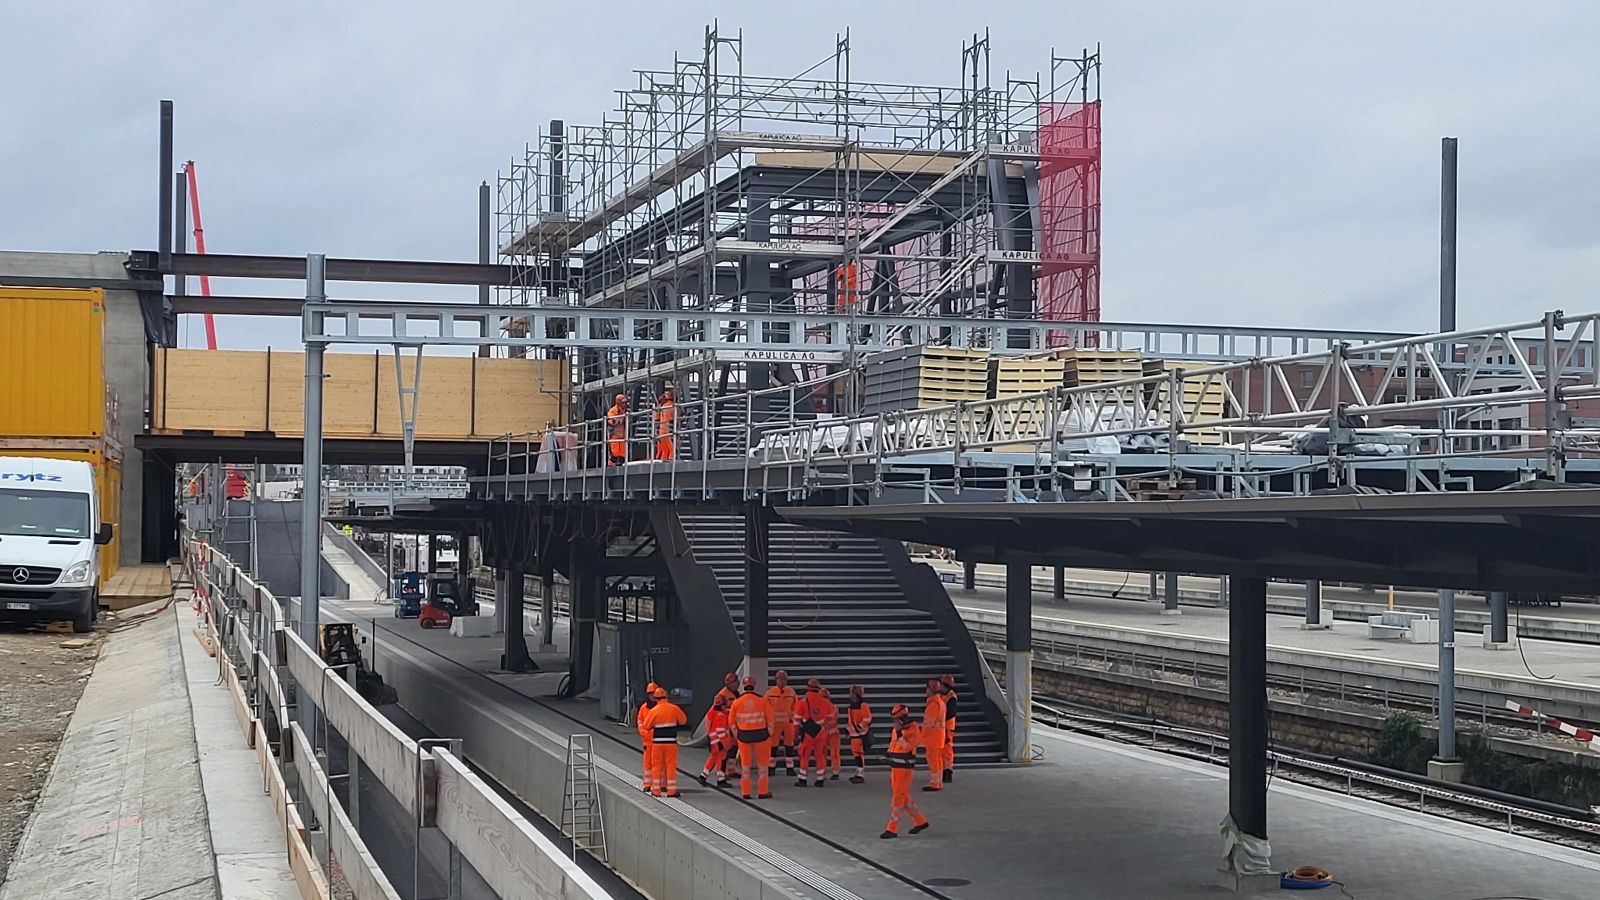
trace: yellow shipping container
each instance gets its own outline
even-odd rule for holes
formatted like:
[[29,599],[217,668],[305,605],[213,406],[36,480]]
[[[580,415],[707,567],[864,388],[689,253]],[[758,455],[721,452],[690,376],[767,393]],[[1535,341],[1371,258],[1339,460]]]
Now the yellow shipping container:
[[0,437],[39,437],[62,438],[101,437],[107,435],[108,403],[103,367],[104,296],[101,289],[49,289],[0,286],[0,386]]
[[89,462],[95,471],[100,507],[100,523],[114,525],[112,542],[100,549],[100,582],[103,587],[119,567],[121,528],[120,520],[122,477],[120,457],[103,448],[78,450],[64,449],[21,449],[10,446],[0,446],[0,456],[35,458],[47,458]]

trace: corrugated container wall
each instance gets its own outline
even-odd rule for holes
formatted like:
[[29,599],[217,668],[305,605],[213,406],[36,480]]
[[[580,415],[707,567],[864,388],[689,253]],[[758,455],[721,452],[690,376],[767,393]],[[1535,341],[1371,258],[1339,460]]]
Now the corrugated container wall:
[[74,438],[107,436],[110,411],[103,368],[104,296],[100,289],[44,289],[0,286],[0,386],[0,437],[33,437]]
[[114,525],[112,542],[100,550],[100,573],[102,585],[118,570],[121,534],[122,478],[121,459],[100,449],[88,450],[53,449],[22,449],[6,447],[0,449],[0,456],[58,459],[89,462],[94,469],[101,508],[100,522]]

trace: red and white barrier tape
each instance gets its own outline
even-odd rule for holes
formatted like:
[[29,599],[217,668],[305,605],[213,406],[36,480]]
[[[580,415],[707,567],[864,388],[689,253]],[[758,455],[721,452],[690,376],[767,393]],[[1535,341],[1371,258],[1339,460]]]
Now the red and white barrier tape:
[[1549,725],[1566,734],[1586,743],[1590,750],[1600,754],[1600,737],[1590,730],[1569,724],[1559,719],[1545,715],[1536,710],[1511,700],[1506,700],[1505,705],[1507,709]]

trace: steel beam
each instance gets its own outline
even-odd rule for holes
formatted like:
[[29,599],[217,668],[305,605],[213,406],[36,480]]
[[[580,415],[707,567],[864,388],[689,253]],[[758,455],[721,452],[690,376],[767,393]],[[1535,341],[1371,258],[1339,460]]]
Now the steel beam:
[[1266,579],[1234,576],[1229,583],[1229,758],[1230,774],[1229,813],[1235,826],[1244,833],[1262,839],[1267,837],[1267,672]]
[[1508,593],[1503,591],[1491,591],[1488,596],[1488,601],[1490,609],[1490,641],[1494,643],[1503,644],[1508,641]]
[[1006,692],[1008,704],[1009,739],[1008,744],[1011,761],[1021,763],[1031,761],[1031,708],[1033,668],[1032,621],[1032,569],[1029,563],[1009,560],[1005,564],[1006,630]]
[[525,565],[520,561],[513,561],[505,576],[506,611],[502,668],[510,672],[526,672],[532,668],[525,637]]
[[1456,761],[1455,695],[1455,591],[1450,589],[1439,590],[1439,638],[1438,651],[1439,709],[1438,760],[1445,762]]
[[770,511],[763,503],[747,504],[744,519],[745,634],[745,674],[759,685],[766,685],[766,671],[769,652],[769,613]]

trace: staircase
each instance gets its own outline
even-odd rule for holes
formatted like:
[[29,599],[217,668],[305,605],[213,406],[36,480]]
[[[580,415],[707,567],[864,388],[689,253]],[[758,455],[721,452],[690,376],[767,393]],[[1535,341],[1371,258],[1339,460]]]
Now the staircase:
[[[950,642],[972,640],[963,627],[957,635],[948,637],[931,614],[912,605],[882,545],[875,539],[772,523],[769,535],[769,671],[784,669],[797,689],[812,677],[819,678],[839,706],[846,706],[848,686],[862,683],[875,717],[876,746],[881,749],[888,742],[888,711],[895,702],[905,703],[920,718],[928,678],[954,674],[959,702],[956,753],[958,764],[999,762],[1005,758],[1004,737],[998,730],[995,710],[988,705],[978,673],[962,671]],[[695,560],[711,569],[742,640],[745,622],[743,519],[741,515],[692,513],[679,515]]]

